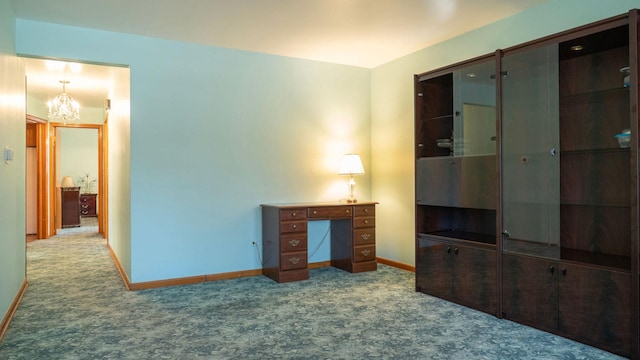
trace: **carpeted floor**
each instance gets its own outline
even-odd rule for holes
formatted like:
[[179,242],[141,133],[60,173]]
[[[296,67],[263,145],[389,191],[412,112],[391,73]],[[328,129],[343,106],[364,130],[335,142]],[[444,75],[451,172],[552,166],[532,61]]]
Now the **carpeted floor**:
[[420,359],[619,359],[615,355],[559,337],[472,310],[414,291],[414,274],[383,265],[375,272],[352,274],[333,268],[312,270],[308,281],[280,285],[263,276],[141,291],[126,291],[105,246],[106,241],[98,236],[96,227],[84,227],[62,232],[55,238],[28,243],[28,272],[29,286],[0,347],[0,359]]

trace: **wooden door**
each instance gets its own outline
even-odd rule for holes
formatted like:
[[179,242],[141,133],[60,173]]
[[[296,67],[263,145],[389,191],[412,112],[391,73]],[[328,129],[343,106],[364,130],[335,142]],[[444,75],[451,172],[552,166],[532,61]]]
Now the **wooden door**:
[[558,266],[556,262],[538,258],[508,254],[503,254],[503,316],[508,319],[550,331],[556,331],[558,326],[558,289],[557,280]]
[[493,314],[497,313],[497,278],[496,274],[497,264],[495,250],[482,249],[466,246],[455,245],[452,252],[453,253],[452,270],[453,274],[452,287],[453,297],[461,304]]
[[452,278],[451,271],[451,265],[453,246],[449,244],[441,242],[431,238],[420,238],[417,250],[416,277],[416,286],[417,290],[431,295],[443,298],[448,300],[452,300],[451,283]]
[[561,264],[559,275],[559,331],[579,341],[586,342],[615,353],[628,357],[631,353],[631,312],[630,299],[631,277],[629,273],[576,265],[569,265]]

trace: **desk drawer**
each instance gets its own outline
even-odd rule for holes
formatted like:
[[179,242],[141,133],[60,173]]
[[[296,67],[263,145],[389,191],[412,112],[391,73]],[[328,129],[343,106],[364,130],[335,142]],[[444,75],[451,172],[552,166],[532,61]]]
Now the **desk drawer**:
[[353,242],[355,246],[370,244],[375,244],[375,228],[365,228],[361,229],[357,229],[353,231]]
[[281,270],[286,270],[303,269],[307,267],[307,251],[302,251],[304,252],[300,252],[283,254],[280,256],[280,266]]
[[280,238],[280,249],[281,253],[299,251],[307,251],[307,233],[299,233],[301,234],[296,234],[282,235]]
[[376,245],[367,245],[363,246],[360,246],[354,247],[354,252],[353,259],[354,257],[354,262],[358,262],[374,260],[376,259],[375,246]]
[[284,221],[302,219],[306,219],[307,215],[306,210],[305,208],[297,208],[293,209],[288,209],[280,210],[280,221]]
[[327,207],[313,207],[309,208],[309,218],[323,219],[336,218],[351,218],[352,214],[352,206],[329,206]]
[[358,217],[354,218],[353,222],[353,226],[354,228],[358,228],[375,227],[375,218],[376,217],[373,216],[369,217]]
[[354,206],[354,216],[358,217],[367,216],[375,216],[375,205],[362,205],[360,206]]
[[301,233],[306,232],[307,228],[307,223],[306,219],[301,221],[295,221],[281,222],[280,225],[280,233]]

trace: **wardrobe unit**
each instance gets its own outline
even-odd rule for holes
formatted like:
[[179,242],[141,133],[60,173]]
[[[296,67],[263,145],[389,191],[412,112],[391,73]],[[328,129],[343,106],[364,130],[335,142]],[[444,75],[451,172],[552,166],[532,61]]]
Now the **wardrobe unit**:
[[638,109],[638,11],[625,14],[415,76],[416,232],[416,290],[436,296],[632,358],[639,358],[639,320]]

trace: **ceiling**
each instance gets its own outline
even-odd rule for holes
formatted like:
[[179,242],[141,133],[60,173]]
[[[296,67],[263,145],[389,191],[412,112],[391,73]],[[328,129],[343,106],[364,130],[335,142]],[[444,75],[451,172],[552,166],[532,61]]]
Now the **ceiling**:
[[[17,18],[118,32],[313,60],[371,68],[515,14],[550,0],[279,0],[15,0],[10,0]],[[51,72],[44,66],[29,60],[27,69],[29,91],[43,92],[46,85],[53,96],[61,90],[60,79],[44,79],[44,73]],[[82,104],[78,91],[85,91],[78,80],[72,80],[67,89]],[[85,65],[86,77],[95,76],[98,83],[105,81],[99,77],[101,68]],[[32,80],[42,76],[42,81],[32,84]]]

